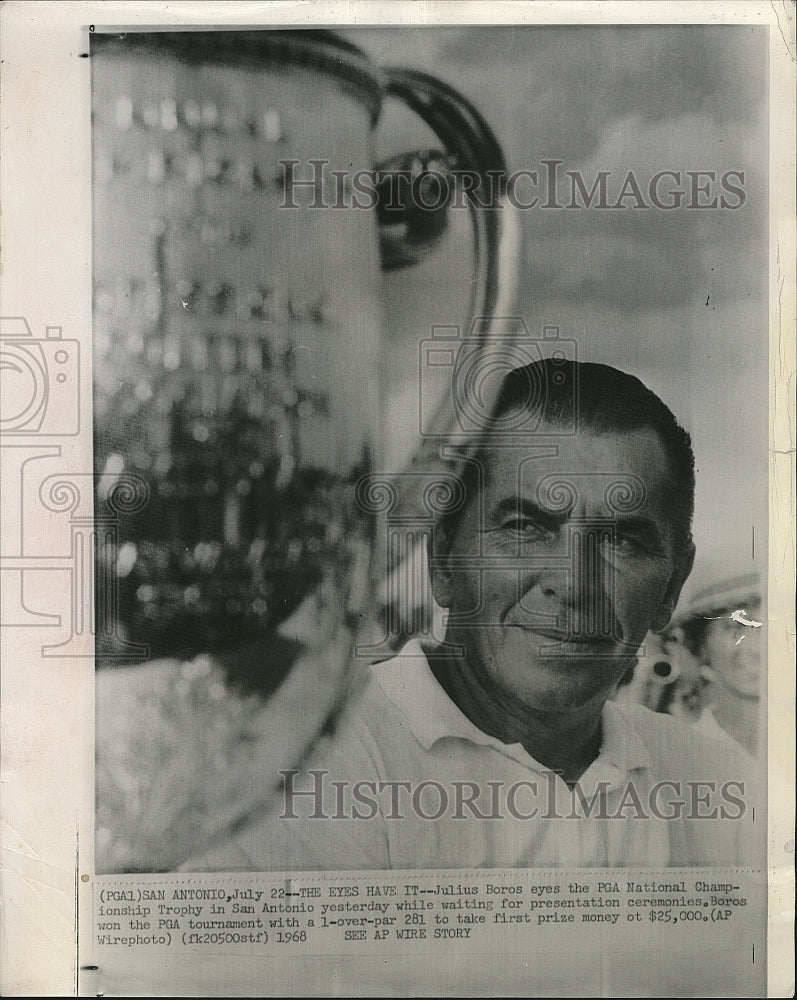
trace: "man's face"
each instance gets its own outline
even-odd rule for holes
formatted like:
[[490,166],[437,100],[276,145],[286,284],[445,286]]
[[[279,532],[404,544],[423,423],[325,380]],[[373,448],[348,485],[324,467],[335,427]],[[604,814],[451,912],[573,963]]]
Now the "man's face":
[[[435,597],[449,612],[448,640],[465,646],[465,668],[478,676],[484,687],[533,709],[555,711],[604,700],[633,661],[646,632],[665,627],[692,562],[693,548],[677,554],[665,484],[667,459],[657,434],[651,430],[600,433],[585,430],[572,437],[556,435],[556,429],[543,423],[526,448],[495,449],[490,453],[482,496],[471,498],[450,539],[442,539],[443,568],[433,573]],[[642,503],[623,514],[609,506],[612,482],[644,484]],[[551,488],[552,477],[571,486],[569,492]],[[469,627],[455,620],[469,614]],[[474,555],[483,557],[481,565],[472,563]]]
[[[704,659],[722,683],[736,694],[748,699],[758,699],[760,695],[760,679],[763,639],[762,628],[743,624],[733,619],[730,614],[709,622],[704,643]],[[744,608],[746,620],[760,620],[761,602],[748,602]]]

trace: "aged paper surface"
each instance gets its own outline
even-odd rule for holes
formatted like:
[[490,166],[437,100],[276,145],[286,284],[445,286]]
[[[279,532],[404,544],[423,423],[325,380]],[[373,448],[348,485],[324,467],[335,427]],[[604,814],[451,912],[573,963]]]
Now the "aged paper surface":
[[[775,4],[391,4],[7,4],[3,7],[2,338],[2,989],[7,995],[503,994],[789,995],[793,993],[794,305],[794,7]],[[744,794],[726,782],[716,804],[691,787],[684,808],[722,808],[710,861],[673,850],[672,821],[632,795],[593,845],[591,820],[550,819],[528,854],[492,835],[534,804],[508,776],[527,759],[507,757],[495,820],[480,820],[472,807],[441,836],[434,797],[493,775],[480,769],[446,772],[442,758],[413,774],[400,746],[395,776],[408,778],[407,815],[390,829],[388,861],[374,854],[380,838],[334,790],[307,848],[299,823],[260,824],[269,806],[288,806],[279,772],[321,762],[340,786],[373,776],[352,756],[330,765],[363,680],[349,665],[353,635],[360,664],[393,656],[406,675],[419,662],[401,642],[419,635],[426,651],[444,636],[414,541],[429,529],[411,499],[448,474],[428,462],[440,452],[439,415],[460,341],[482,344],[471,313],[488,314],[494,359],[553,357],[610,365],[640,377],[691,432],[696,460],[695,561],[662,646],[652,646],[612,702],[711,727],[732,762],[741,742],[756,760]],[[365,183],[377,165],[433,171],[455,146],[445,165],[471,182],[499,165],[508,177],[496,225],[452,208],[377,227]],[[722,702],[717,672],[689,638],[694,621],[729,620],[736,648],[764,641],[766,666],[745,698]],[[274,75],[263,84],[257,56],[231,57],[223,39],[242,28],[331,29],[342,42],[279,42],[267,52]],[[370,537],[358,517],[386,513],[379,500],[398,475],[404,505]],[[482,386],[476,372],[451,419],[466,438]],[[229,347],[236,332],[287,330],[258,354]],[[274,184],[278,161],[293,163],[297,210],[269,211],[291,188]],[[189,566],[169,563],[170,542],[191,533]],[[302,196],[330,199],[309,221],[295,221]],[[356,503],[337,486],[342,469],[358,469]],[[332,174],[316,189],[307,170],[323,157]],[[262,642],[276,596],[289,608]],[[415,117],[397,103],[401,91],[415,97]],[[364,197],[363,211],[345,211],[353,192]],[[169,30],[176,42],[135,42]],[[180,41],[189,28],[215,39]],[[627,473],[605,459],[599,473]],[[268,425],[277,444],[256,437]]]

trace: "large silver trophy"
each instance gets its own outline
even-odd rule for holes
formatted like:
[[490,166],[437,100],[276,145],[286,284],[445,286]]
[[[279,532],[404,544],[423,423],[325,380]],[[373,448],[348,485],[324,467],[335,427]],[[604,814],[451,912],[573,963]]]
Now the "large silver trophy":
[[[92,35],[94,182],[94,376],[96,519],[114,526],[97,552],[98,764],[97,868],[170,869],[270,802],[277,767],[297,764],[332,723],[356,678],[354,650],[389,648],[402,628],[386,626],[373,594],[410,550],[388,555],[368,476],[384,473],[383,391],[389,380],[416,374],[386,370],[384,276],[445,253],[458,177],[469,176],[464,190],[474,267],[461,317],[477,314],[488,337],[490,316],[507,309],[510,269],[499,263],[511,236],[502,206],[503,159],[492,133],[476,110],[444,84],[420,73],[378,70],[355,46],[326,31],[238,31]],[[384,102],[401,100],[436,134],[437,144],[374,162],[374,140]],[[453,418],[452,400],[442,391],[432,423],[442,435]],[[410,512],[418,498],[400,484],[395,495]],[[435,459],[435,433],[419,466],[430,468]],[[137,500],[120,506],[120,490]]]

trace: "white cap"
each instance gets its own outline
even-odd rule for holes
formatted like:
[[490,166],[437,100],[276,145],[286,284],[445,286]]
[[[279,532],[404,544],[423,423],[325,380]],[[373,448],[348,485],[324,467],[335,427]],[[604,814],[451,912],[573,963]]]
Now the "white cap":
[[761,580],[757,572],[723,580],[696,593],[689,601],[688,615],[707,615],[713,612],[719,613],[731,611],[761,601]]

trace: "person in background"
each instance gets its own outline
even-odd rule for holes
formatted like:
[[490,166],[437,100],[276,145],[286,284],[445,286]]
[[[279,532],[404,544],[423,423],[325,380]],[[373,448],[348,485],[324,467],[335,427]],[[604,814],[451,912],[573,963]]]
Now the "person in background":
[[754,574],[724,581],[695,595],[685,619],[680,623],[685,646],[701,665],[703,675],[707,682],[706,698],[707,704],[695,725],[704,734],[725,740],[732,739],[754,757],[758,752],[759,742],[764,636],[760,578]]

